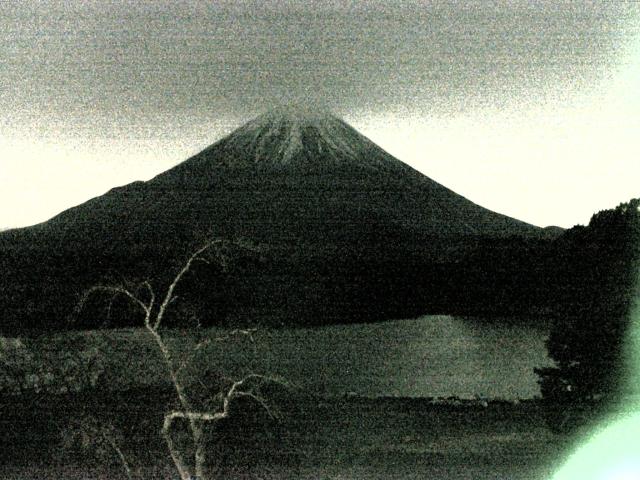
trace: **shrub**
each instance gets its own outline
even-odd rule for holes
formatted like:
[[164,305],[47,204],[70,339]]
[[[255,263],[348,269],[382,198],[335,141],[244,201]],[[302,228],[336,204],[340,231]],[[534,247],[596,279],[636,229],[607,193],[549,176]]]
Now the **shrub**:
[[38,340],[0,337],[0,395],[41,394],[39,393],[55,394],[74,393],[98,387],[103,376],[105,368],[103,356],[100,351],[100,345],[95,342],[91,345],[86,336],[69,334],[52,339]]

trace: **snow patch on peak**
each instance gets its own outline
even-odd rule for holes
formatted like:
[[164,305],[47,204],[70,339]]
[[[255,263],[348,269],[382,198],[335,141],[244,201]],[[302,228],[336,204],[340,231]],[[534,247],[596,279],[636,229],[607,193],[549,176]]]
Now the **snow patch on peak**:
[[255,163],[267,162],[283,165],[290,164],[296,157],[305,152],[313,156],[329,157],[335,160],[357,159],[363,143],[371,143],[326,109],[296,105],[290,105],[276,108],[261,115],[246,124],[231,135],[228,139],[229,144],[244,151],[253,158]]

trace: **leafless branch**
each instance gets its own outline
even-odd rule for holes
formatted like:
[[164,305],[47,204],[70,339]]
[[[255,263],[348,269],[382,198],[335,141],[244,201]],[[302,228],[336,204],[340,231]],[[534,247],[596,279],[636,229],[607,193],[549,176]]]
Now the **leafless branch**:
[[126,457],[116,441],[115,440],[112,435],[111,435],[102,428],[101,434],[103,438],[111,447],[116,453],[122,465],[129,480],[133,480],[133,471]]
[[257,332],[257,328],[253,328],[249,329],[237,329],[231,330],[227,335],[208,338],[196,344],[189,355],[182,361],[176,370],[176,373],[180,373],[190,365],[200,351],[211,345],[212,342],[222,342],[238,336],[247,336],[252,343],[255,343],[254,333]]
[[[277,414],[259,394],[258,389],[263,383],[275,383],[290,386],[279,378],[256,374],[250,374],[237,381],[231,381],[227,389],[220,392],[218,397],[221,402],[221,408],[218,412],[202,411],[195,408],[186,391],[187,387],[180,378],[180,374],[192,361],[197,354],[213,342],[221,342],[237,336],[247,336],[251,342],[256,343],[253,335],[258,329],[234,329],[223,335],[202,340],[196,344],[189,355],[177,366],[171,349],[159,331],[168,308],[178,298],[175,291],[182,279],[190,270],[195,262],[211,263],[204,255],[207,250],[215,248],[215,259],[224,271],[227,268],[230,258],[226,250],[229,243],[219,239],[207,242],[193,253],[186,261],[170,283],[158,308],[154,308],[156,303],[156,296],[153,288],[149,281],[144,281],[135,287],[119,286],[96,286],[86,291],[76,309],[82,309],[88,298],[96,292],[107,292],[115,296],[124,295],[145,312],[144,326],[154,340],[166,366],[167,372],[178,399],[179,408],[166,413],[163,423],[162,432],[174,464],[182,480],[191,480],[193,472],[196,478],[204,479],[204,469],[206,457],[204,438],[204,425],[208,422],[216,422],[229,417],[233,401],[239,398],[250,398],[263,408],[271,418],[277,418]],[[187,463],[172,439],[172,427],[174,420],[186,420],[195,451],[192,461]],[[234,243],[247,250],[258,251],[257,247],[241,240]],[[110,442],[123,462],[129,475],[130,469],[120,450]],[[141,296],[137,295],[142,287],[146,288],[148,294]]]
[[274,420],[279,418],[279,415],[275,412],[272,409],[268,404],[265,399],[257,395],[252,392],[247,392],[242,391],[234,393],[235,397],[247,397],[252,399],[256,401],[267,413]]
[[211,339],[208,339],[198,343],[191,352],[186,359],[183,360],[176,370],[177,375],[189,366],[194,359],[200,350],[201,350],[207,346],[211,343]]
[[269,383],[278,384],[285,387],[290,388],[291,384],[283,379],[274,376],[270,376],[259,374],[249,374],[242,379],[234,383],[232,390],[236,390],[244,385],[251,380],[261,380],[261,383]]
[[257,332],[257,328],[253,328],[249,329],[236,329],[232,330],[226,335],[222,337],[216,337],[215,340],[218,341],[226,341],[232,337],[240,335],[244,335],[249,338],[251,342],[255,342],[253,334]]
[[85,292],[81,298],[75,310],[80,312],[92,294],[99,292],[107,292],[112,294],[115,296],[120,294],[128,297],[133,303],[141,308],[146,314],[150,314],[150,305],[145,304],[142,300],[125,288],[117,286],[112,286],[98,285],[92,287]]
[[156,331],[159,328],[167,308],[171,301],[176,287],[184,276],[191,268],[195,260],[199,258],[208,249],[215,245],[218,245],[223,241],[218,239],[216,240],[210,241],[194,252],[174,278],[168,289],[157,315],[153,327]]

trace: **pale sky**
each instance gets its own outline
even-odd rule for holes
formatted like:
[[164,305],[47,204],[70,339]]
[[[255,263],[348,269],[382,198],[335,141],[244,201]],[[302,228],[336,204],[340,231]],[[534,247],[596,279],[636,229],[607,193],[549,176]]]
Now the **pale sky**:
[[351,2],[337,1],[153,2],[115,0],[71,2],[0,2],[0,228],[32,225],[121,184],[147,179],[179,163],[274,104],[293,101],[318,103],[327,106],[390,153],[478,204],[540,226],[585,224],[593,213],[640,195],[640,6],[635,2],[614,1],[388,2],[377,1]]

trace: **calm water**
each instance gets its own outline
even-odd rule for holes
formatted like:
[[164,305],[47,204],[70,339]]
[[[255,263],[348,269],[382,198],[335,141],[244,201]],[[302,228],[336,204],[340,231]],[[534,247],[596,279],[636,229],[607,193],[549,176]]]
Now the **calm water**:
[[[416,319],[392,321],[365,325],[335,326],[311,329],[258,330],[252,343],[246,337],[214,342],[200,353],[194,372],[200,376],[204,367],[236,379],[249,372],[280,376],[314,394],[341,395],[349,392],[369,396],[458,396],[468,398],[476,396],[508,398],[530,398],[540,393],[533,367],[550,364],[544,344],[547,334],[546,328],[517,325],[499,325],[448,316],[427,316]],[[107,382],[115,388],[128,388],[133,385],[158,384],[168,380],[155,345],[143,329],[111,331],[96,331],[85,334],[93,337],[106,361]],[[189,332],[170,331],[165,334],[178,359],[192,349],[194,339]],[[56,346],[56,340],[50,338],[47,349],[57,356],[66,348]],[[213,329],[205,333],[213,337],[225,336],[227,332],[221,329]]]
[[365,395],[432,396],[451,396],[472,397],[476,395],[507,398],[528,398],[540,393],[533,367],[551,364],[544,345],[547,329],[518,325],[499,326],[447,316],[427,316],[412,320],[393,321],[369,325],[335,326],[312,330],[273,331],[263,336],[263,342],[258,342],[258,353],[267,369],[289,377],[306,388],[318,393],[339,394],[350,392]]

